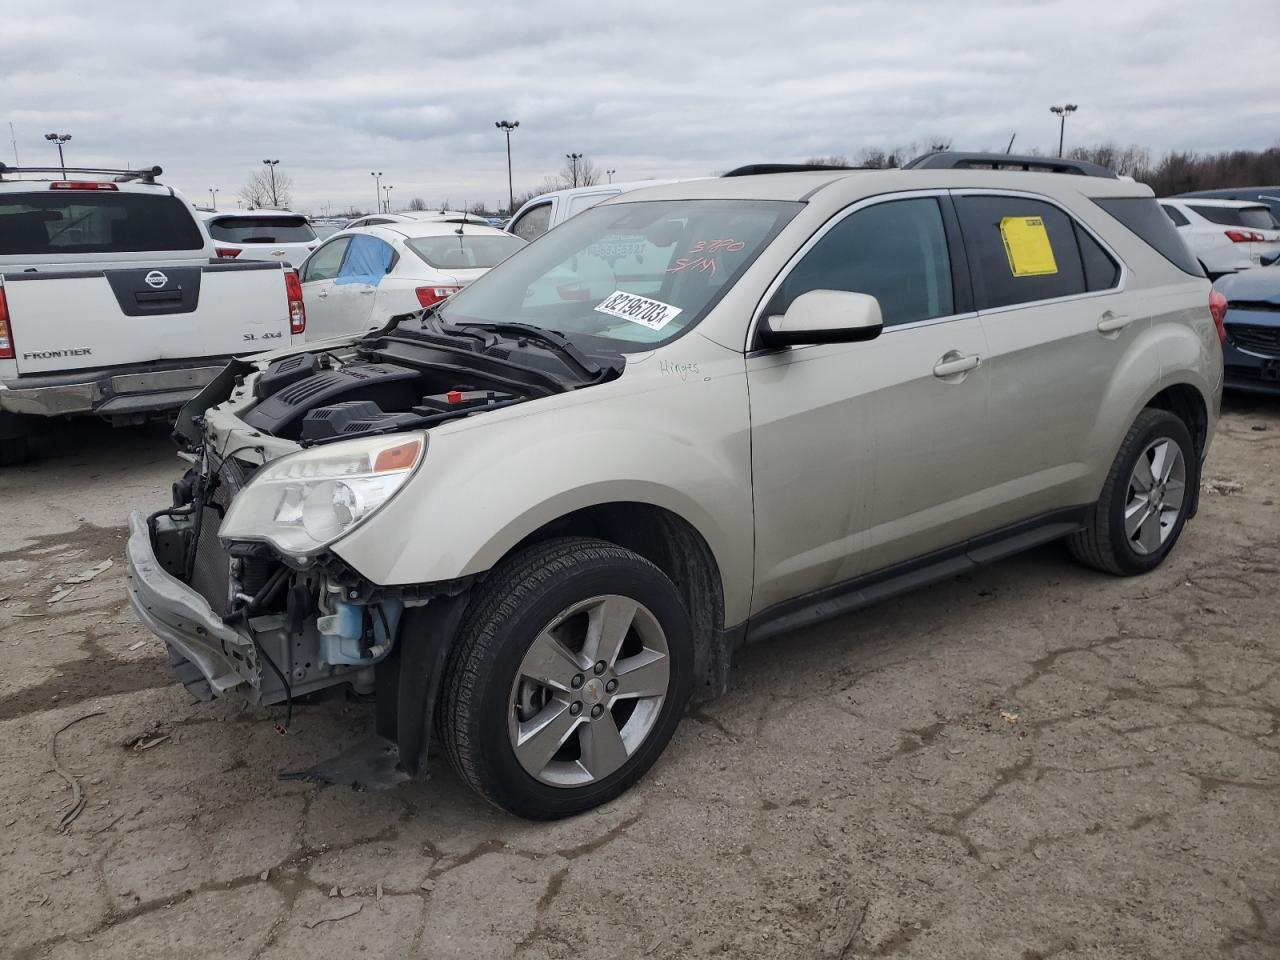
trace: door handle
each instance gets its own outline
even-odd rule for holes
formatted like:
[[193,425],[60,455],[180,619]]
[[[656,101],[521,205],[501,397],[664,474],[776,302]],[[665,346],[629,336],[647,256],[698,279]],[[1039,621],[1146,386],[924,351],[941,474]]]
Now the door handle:
[[360,291],[362,295],[372,295],[376,292],[375,288],[367,288]]
[[978,367],[982,358],[978,355],[963,355],[956,351],[949,351],[933,366],[933,373],[936,378],[944,379],[966,373]]
[[327,290],[321,290],[317,295],[317,299],[322,299],[327,298],[329,294]]
[[1128,315],[1116,314],[1109,310],[1103,313],[1097,324],[1097,330],[1103,334],[1117,332],[1125,328],[1132,322],[1133,318]]

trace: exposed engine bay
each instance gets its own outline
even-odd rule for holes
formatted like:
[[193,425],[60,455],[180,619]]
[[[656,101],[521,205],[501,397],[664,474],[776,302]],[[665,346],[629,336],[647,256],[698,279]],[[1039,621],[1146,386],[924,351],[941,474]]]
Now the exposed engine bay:
[[[291,702],[296,696],[345,683],[366,696],[383,682],[374,668],[385,662],[398,664],[397,637],[409,609],[465,593],[468,583],[386,586],[371,584],[327,550],[304,556],[275,548],[269,543],[219,537],[235,498],[262,472],[264,477],[281,462],[264,452],[261,437],[290,441],[285,452],[314,450],[342,440],[369,440],[437,425],[616,379],[626,363],[621,354],[590,352],[556,333],[522,325],[443,325],[428,314],[411,316],[350,344],[305,349],[268,362],[235,361],[181,412],[175,436],[194,464],[173,489],[173,506],[154,514],[146,521],[156,559],[168,574],[194,589],[229,630],[219,638],[224,660],[234,671],[227,684],[248,683],[250,699],[260,703]],[[206,700],[223,692],[209,681],[209,671],[185,660],[171,643],[173,667],[190,691]],[[228,433],[229,414],[211,415],[218,405],[234,406],[235,427]],[[215,418],[223,444],[212,443]]]

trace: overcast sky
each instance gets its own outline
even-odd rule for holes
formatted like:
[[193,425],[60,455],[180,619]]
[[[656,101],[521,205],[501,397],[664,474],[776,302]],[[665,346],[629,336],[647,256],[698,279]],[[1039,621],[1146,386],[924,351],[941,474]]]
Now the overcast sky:
[[1016,131],[1015,149],[1056,149],[1057,123],[1047,107],[1067,101],[1080,105],[1067,124],[1067,145],[1108,140],[1165,149],[1261,148],[1279,142],[1280,22],[1274,0],[1212,5],[1199,0],[1069,0],[1065,2],[794,0],[787,2],[575,2],[571,0],[432,2],[377,0],[109,4],[62,0],[52,4],[20,4],[6,14],[0,34],[0,158],[12,163],[6,120],[13,123],[23,164],[56,162],[47,131],[72,133],[68,164],[161,164],[167,181],[200,202],[216,186],[223,207],[266,157],[294,177],[296,209],[373,207],[373,170],[383,171],[396,207],[412,199],[506,202],[505,144],[494,120],[520,120],[512,140],[516,193],[535,187],[573,152],[585,153],[619,180],[707,174],[747,162],[795,160],[948,137],[957,149],[1002,148]]

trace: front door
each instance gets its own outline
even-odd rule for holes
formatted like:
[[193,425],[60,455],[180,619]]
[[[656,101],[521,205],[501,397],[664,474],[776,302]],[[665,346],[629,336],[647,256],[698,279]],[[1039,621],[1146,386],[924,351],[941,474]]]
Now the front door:
[[335,282],[351,239],[348,235],[327,241],[304,262],[300,275],[307,317],[306,340],[323,339],[337,335],[339,310],[338,299],[335,295]]
[[987,520],[978,505],[999,473],[985,455],[989,382],[985,339],[979,319],[971,312],[968,276],[946,197],[933,194],[912,194],[863,202],[819,233],[777,283],[763,313],[778,315],[800,294],[815,289],[856,291],[878,297],[885,328],[876,341],[751,352],[747,361],[752,427],[752,455],[756,534],[756,583],[752,612],[959,542],[984,531]]

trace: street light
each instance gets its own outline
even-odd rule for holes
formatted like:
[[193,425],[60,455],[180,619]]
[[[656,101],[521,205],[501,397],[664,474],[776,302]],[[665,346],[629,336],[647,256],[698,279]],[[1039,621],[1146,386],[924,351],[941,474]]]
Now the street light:
[[371,172],[371,176],[375,178],[375,212],[381,212],[381,208],[382,196],[380,180],[383,172]]
[[72,139],[72,135],[68,134],[49,133],[45,135],[45,139],[56,144],[58,149],[60,165],[65,180],[66,172],[63,150],[63,145]]
[[210,188],[211,202],[211,209],[216,210],[216,193],[219,192],[218,188]]
[[607,169],[606,173],[608,177],[608,182],[611,183],[612,181],[612,176],[617,172],[616,169]]
[[572,187],[578,187],[578,162],[582,159],[584,155],[580,153],[571,153],[566,155],[566,159],[570,161],[571,167]]
[[274,170],[275,166],[280,162],[278,159],[274,160],[263,159],[263,163],[268,166],[270,174],[270,180],[272,196],[272,207],[277,209],[279,205]]
[[509,194],[509,205],[508,216],[514,215],[514,197],[513,190],[510,135],[512,131],[520,126],[519,121],[502,120],[495,122],[495,127],[503,130],[506,136],[506,142],[508,166]]
[[389,213],[391,212],[390,193],[393,188],[393,185],[387,185],[382,188],[386,197],[385,208],[384,212]]
[[1078,109],[1077,105],[1068,103],[1060,106],[1056,105],[1050,107],[1050,112],[1056,115],[1060,118],[1060,136],[1058,154],[1059,158],[1063,156],[1065,124],[1066,117]]

